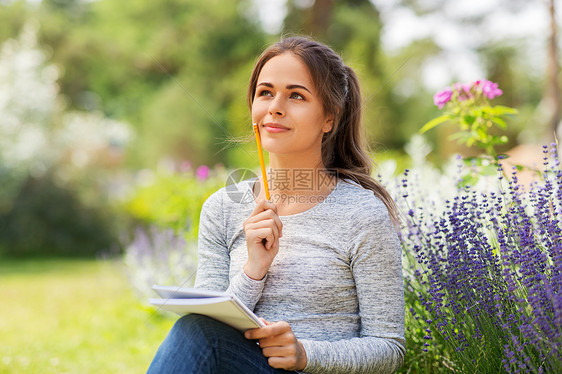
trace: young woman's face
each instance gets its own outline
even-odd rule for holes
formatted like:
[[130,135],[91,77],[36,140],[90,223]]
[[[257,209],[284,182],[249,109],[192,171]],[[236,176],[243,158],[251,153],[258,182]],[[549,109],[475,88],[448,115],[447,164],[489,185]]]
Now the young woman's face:
[[258,124],[260,130],[262,145],[268,152],[280,154],[298,154],[309,155],[320,152],[323,134],[330,131],[333,125],[332,117],[324,114],[323,106],[318,95],[307,67],[299,58],[290,53],[285,53],[269,60],[263,67],[258,77],[252,111],[252,122]]

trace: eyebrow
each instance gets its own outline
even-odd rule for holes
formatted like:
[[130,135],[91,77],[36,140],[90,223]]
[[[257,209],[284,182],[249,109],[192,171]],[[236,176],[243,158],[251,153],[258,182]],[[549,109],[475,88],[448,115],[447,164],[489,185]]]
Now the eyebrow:
[[[302,89],[310,93],[311,93],[309,89],[308,89],[304,86],[296,84],[290,84],[292,85],[287,85],[286,88],[290,90],[293,89]],[[262,82],[257,85],[258,86],[265,86],[270,88],[274,88],[273,84],[272,84],[268,82]]]

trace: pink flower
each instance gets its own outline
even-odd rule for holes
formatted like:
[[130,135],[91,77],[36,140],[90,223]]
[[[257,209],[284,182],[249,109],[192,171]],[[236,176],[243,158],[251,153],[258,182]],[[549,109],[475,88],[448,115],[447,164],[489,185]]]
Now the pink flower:
[[484,80],[482,84],[482,93],[490,100],[494,99],[494,98],[503,94],[502,90],[498,88],[498,84],[487,80]]
[[471,92],[472,86],[471,84],[462,84],[462,87],[464,91],[469,98],[473,96]]
[[198,180],[203,181],[208,178],[210,169],[209,168],[209,167],[205,165],[202,165],[198,167],[195,174]]
[[183,172],[187,172],[191,170],[191,165],[190,161],[189,161],[185,160],[187,161],[182,161],[180,165],[180,171]]
[[440,109],[442,109],[447,102],[449,102],[452,96],[452,91],[450,87],[448,87],[441,91],[435,94],[433,98],[434,100],[434,104]]

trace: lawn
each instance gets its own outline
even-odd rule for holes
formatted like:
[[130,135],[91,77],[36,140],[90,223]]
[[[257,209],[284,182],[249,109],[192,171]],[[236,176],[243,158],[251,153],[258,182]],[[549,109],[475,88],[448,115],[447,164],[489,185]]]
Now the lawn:
[[145,372],[159,344],[175,320],[160,316],[141,302],[133,293],[124,274],[123,266],[119,261],[83,260],[0,260],[0,373],[141,373]]

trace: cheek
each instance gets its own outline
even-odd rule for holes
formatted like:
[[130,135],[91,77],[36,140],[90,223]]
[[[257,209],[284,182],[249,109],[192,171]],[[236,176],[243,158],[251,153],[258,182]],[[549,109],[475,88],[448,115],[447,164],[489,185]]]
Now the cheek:
[[263,102],[255,101],[252,105],[251,113],[252,117],[252,121],[255,122],[261,119],[267,112],[267,107]]

